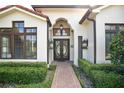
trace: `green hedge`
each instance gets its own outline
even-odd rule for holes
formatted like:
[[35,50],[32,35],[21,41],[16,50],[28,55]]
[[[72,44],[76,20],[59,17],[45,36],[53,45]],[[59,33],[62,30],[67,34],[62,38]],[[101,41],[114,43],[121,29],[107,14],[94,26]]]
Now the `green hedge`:
[[124,71],[124,66],[122,65],[105,64],[93,64],[89,62],[86,60],[79,60],[79,66],[82,71],[90,78],[93,83],[94,87],[124,87],[124,75],[123,77]]
[[90,71],[91,71],[92,64],[88,62],[88,61],[84,59],[85,60],[79,60],[79,65],[80,69],[86,73],[86,75],[90,75]]
[[46,67],[48,65],[44,62],[0,62],[0,67]]
[[5,63],[0,63],[0,83],[11,83],[24,84],[35,83],[43,81],[45,79],[47,72],[47,67],[46,63],[7,63],[9,64]]
[[14,87],[19,88],[50,88],[53,80],[54,74],[56,69],[56,65],[50,65],[48,70],[47,75],[44,81],[42,82],[35,83],[25,84],[18,84]]
[[123,76],[112,72],[106,73],[108,72],[97,70],[92,70],[91,73],[90,77],[93,83],[94,87],[99,88],[114,88],[117,87],[115,88],[124,87],[124,80]]
[[109,71],[113,72],[123,75],[124,75],[124,65],[123,64],[119,65],[111,64],[93,64],[88,61],[84,59],[83,60],[79,60],[79,65],[82,70],[88,74],[89,74],[91,70],[103,70],[107,72],[111,72]]
[[107,72],[114,72],[119,74],[124,75],[124,65],[120,65],[108,64],[96,64],[91,66],[93,67],[90,69],[97,70],[103,70]]

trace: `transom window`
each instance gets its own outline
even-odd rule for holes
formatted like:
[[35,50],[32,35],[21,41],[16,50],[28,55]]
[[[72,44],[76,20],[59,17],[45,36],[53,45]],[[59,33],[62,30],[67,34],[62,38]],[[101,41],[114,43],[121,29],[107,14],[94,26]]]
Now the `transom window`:
[[23,21],[21,22],[22,21],[16,22],[17,21],[13,22],[13,27],[15,28],[15,32],[22,33],[24,33],[24,22]]
[[0,47],[0,58],[4,59],[4,58],[6,59],[8,58],[11,59],[9,58],[14,59],[36,59],[37,57],[37,28],[35,27],[24,27],[24,22],[22,21],[17,22],[15,20],[13,23],[13,28],[0,28],[0,44],[1,42]]
[[110,44],[112,40],[112,37],[116,35],[117,33],[123,29],[124,29],[124,24],[105,24],[105,33],[106,39],[105,37],[106,41],[106,44],[105,42],[106,46],[106,59],[110,59]]
[[70,34],[70,29],[68,28],[64,28],[63,25],[60,25],[60,28],[53,28],[53,35],[56,36],[69,36]]
[[27,28],[26,31],[28,33],[36,33],[36,29],[34,28]]

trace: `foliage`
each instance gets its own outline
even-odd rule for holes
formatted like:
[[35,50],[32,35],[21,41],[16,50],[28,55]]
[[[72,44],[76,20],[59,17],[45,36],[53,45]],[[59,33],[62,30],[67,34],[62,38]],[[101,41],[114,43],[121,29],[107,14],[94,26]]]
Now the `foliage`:
[[79,60],[79,65],[80,69],[86,73],[86,75],[89,75],[90,73],[92,64],[86,60],[84,58],[83,60]]
[[81,80],[80,74],[80,70],[74,65],[72,65],[73,68],[77,77],[80,82],[81,86],[84,87],[84,82],[85,81]]
[[0,62],[0,67],[46,67],[48,65],[44,62]]
[[117,87],[115,88],[124,87],[124,79],[123,81],[124,78],[120,75],[113,72],[107,72],[99,70],[92,70],[91,73],[90,77],[93,83],[94,87],[99,88],[113,88]]
[[0,70],[0,83],[13,83],[24,84],[39,82],[43,81],[45,79],[47,71],[47,68],[43,68],[29,67],[1,67]]
[[94,87],[124,87],[124,65],[122,64],[123,65],[108,64],[91,64],[89,61],[85,60],[79,60],[79,66],[82,71],[90,78],[93,83]]
[[124,29],[121,31],[120,31],[117,35],[112,38],[112,41],[110,45],[110,51],[112,63],[117,64],[124,64]]
[[56,65],[50,65],[49,70],[55,71],[56,67]]
[[124,75],[124,64],[117,64],[119,65],[111,64],[93,64],[88,61],[84,59],[83,60],[79,60],[79,65],[80,69],[81,69],[88,75],[89,74],[91,70],[103,70],[107,72],[111,72],[109,71],[113,72],[123,75]]
[[16,85],[16,87],[21,88],[50,88],[52,86],[50,86],[52,81],[48,80],[50,81],[38,83],[34,83],[26,84]]
[[47,88],[51,87],[52,82],[56,68],[56,66],[54,65],[50,65],[49,69],[47,69],[47,64],[44,62],[37,62],[33,63],[29,62],[1,62],[0,65],[0,84],[4,85],[0,87],[10,87],[27,88]]
[[19,88],[50,88],[52,84],[53,79],[56,68],[56,65],[50,65],[49,69],[47,73],[47,75],[44,81],[42,82],[37,83],[23,84],[17,84],[16,87]]

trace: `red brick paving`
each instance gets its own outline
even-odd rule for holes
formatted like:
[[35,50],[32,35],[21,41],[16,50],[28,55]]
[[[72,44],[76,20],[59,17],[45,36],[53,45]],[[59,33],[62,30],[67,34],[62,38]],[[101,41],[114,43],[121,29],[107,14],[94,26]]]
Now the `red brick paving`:
[[52,84],[52,88],[81,88],[81,86],[78,80],[72,67],[70,63],[66,62],[56,62],[57,66],[56,70]]

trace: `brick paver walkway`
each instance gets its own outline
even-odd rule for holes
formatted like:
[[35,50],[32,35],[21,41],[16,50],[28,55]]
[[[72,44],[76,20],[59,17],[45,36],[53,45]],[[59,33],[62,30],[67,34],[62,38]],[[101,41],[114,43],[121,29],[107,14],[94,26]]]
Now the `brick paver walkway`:
[[81,88],[81,86],[78,80],[72,67],[70,63],[66,62],[56,62],[57,66],[56,70],[52,84],[52,88]]

